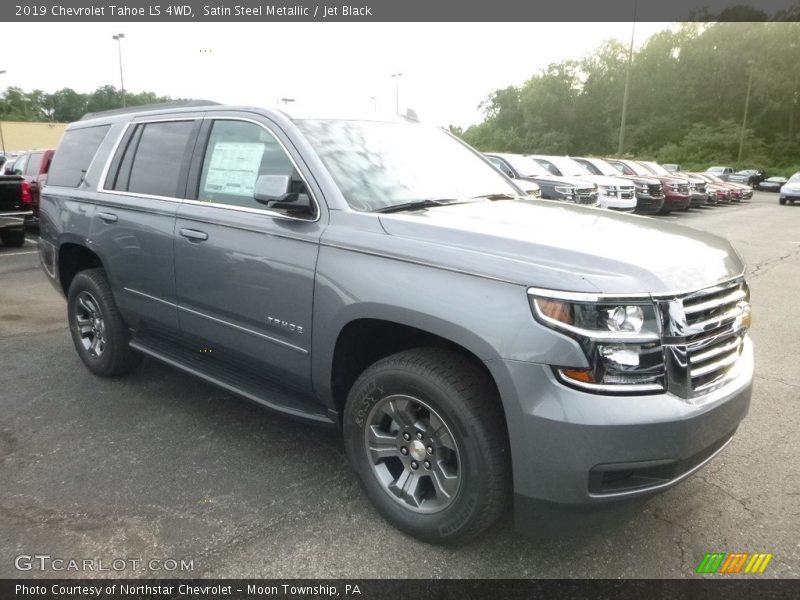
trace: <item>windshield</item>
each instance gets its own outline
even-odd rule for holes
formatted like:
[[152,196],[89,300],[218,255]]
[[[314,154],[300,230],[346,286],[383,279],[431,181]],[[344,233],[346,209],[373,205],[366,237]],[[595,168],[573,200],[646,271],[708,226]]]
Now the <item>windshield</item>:
[[657,175],[664,176],[672,176],[669,172],[660,165],[656,163],[648,161],[641,162],[646,167],[652,172]]
[[618,162],[614,161],[609,164],[613,165],[619,172],[624,174],[626,167],[632,171],[635,175],[648,177],[652,177],[653,173],[643,165],[636,163],[632,161]]
[[547,177],[551,175],[545,168],[533,159],[519,155],[502,155],[502,158],[511,165],[520,177]]
[[552,163],[564,176],[571,176],[580,177],[592,174],[588,170],[574,160],[568,157],[548,157],[541,157],[542,160]]
[[353,120],[300,120],[295,123],[317,152],[350,206],[359,211],[373,211],[393,206],[426,200],[463,200],[485,195],[505,194],[518,197],[519,191],[509,183],[506,178],[462,143],[437,128],[416,123],[359,121]]
[[591,159],[581,159],[581,163],[590,171],[597,175],[612,176],[619,176],[621,172],[609,163],[601,159],[593,158]]
[[795,183],[796,182],[800,182],[800,172],[798,172],[790,177],[788,181],[789,182]]

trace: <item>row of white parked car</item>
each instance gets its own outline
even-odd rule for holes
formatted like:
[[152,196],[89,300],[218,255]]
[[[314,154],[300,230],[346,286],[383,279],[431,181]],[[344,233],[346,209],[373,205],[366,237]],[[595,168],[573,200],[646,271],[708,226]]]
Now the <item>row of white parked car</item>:
[[516,180],[529,194],[543,198],[643,214],[662,214],[696,207],[736,202],[753,197],[753,189],[750,185],[724,181],[711,172],[697,173],[671,172],[656,162],[611,158],[528,155],[504,153],[486,153],[486,158],[506,175]]

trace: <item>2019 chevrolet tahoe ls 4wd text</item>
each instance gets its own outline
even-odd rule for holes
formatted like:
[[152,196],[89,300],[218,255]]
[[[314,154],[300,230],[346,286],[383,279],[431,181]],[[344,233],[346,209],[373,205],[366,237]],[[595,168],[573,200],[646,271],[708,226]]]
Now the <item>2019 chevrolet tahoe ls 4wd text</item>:
[[42,268],[67,299],[68,326],[79,357],[98,376],[119,376],[134,368],[145,354],[279,412],[341,429],[347,455],[368,497],[386,519],[407,533],[432,543],[460,543],[488,529],[513,502],[518,515],[543,502],[586,506],[659,492],[686,478],[725,448],[749,408],[753,367],[749,298],[742,260],[725,239],[651,219],[530,198],[480,154],[445,131],[416,122],[293,118],[280,111],[207,104],[92,115],[69,126],[55,155],[40,203]]

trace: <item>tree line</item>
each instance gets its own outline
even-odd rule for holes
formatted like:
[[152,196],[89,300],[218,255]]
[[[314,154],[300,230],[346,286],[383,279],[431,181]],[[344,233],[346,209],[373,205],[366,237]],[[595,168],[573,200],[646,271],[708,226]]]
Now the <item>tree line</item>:
[[[761,167],[770,172],[800,172],[800,22],[701,23],[693,22],[655,34],[632,56],[624,155],[705,170],[711,163],[736,165],[748,88],[750,94],[741,167]],[[451,127],[452,131],[480,150],[529,153],[610,156],[617,154],[629,47],[615,40],[607,41],[585,58],[551,64],[521,85],[493,91],[481,105],[485,120],[466,129]]]
[[[38,89],[27,92],[17,87],[8,87],[0,98],[0,120],[11,121],[36,121],[69,122],[78,120],[87,113],[113,109],[122,107],[122,92],[112,85],[100,86],[91,93],[81,93],[66,87],[50,94]],[[126,91],[125,102],[127,106],[134,106],[172,101],[169,97],[150,92],[131,93]]]

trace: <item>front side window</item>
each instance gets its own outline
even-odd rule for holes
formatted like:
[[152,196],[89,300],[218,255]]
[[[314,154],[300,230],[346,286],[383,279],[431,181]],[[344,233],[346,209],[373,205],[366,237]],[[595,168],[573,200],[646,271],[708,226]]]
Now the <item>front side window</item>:
[[13,174],[18,175],[23,175],[25,171],[30,155],[23,155],[18,159],[14,165]]
[[360,121],[356,120],[300,120],[295,123],[319,155],[351,208],[361,211],[374,211],[409,203],[430,200],[469,200],[485,195],[504,194],[516,197],[520,193],[505,177],[466,146],[448,134],[436,128],[416,123]]
[[309,206],[310,202],[305,184],[285,150],[275,137],[262,126],[250,122],[219,119],[213,123],[206,148],[196,198],[203,202],[210,202],[248,208],[282,210],[280,204],[255,199],[257,182],[260,176],[288,177],[289,182],[286,192],[304,198],[304,202],[294,203]]

